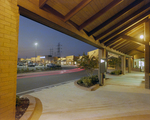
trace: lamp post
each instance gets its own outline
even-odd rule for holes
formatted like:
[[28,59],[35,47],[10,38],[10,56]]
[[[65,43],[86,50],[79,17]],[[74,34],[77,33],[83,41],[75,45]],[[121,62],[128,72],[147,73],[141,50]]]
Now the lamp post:
[[36,51],[38,43],[35,43],[35,66],[36,64]]

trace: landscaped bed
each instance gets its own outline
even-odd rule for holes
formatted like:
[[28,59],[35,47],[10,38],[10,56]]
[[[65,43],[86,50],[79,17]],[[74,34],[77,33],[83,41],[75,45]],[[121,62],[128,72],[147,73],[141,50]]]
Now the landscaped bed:
[[110,74],[114,75],[118,75],[122,74],[122,71],[120,70],[114,70],[116,71],[112,71]]
[[22,98],[24,97],[20,98],[19,96],[16,96],[16,109],[15,120],[19,120],[23,115],[27,109],[29,105],[29,99],[27,98]]
[[86,87],[90,87],[94,85],[99,83],[98,76],[96,74],[95,76],[87,77],[83,77],[79,80],[77,82],[78,85]]

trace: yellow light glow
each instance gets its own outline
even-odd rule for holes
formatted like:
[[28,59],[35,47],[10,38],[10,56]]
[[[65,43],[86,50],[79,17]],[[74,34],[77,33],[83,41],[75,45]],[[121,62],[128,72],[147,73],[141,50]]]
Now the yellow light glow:
[[142,35],[140,35],[140,39],[143,39],[145,37]]

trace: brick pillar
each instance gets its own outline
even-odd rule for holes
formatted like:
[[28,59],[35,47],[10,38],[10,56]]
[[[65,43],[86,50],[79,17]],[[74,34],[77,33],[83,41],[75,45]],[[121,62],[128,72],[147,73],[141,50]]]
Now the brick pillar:
[[125,75],[126,69],[126,57],[125,56],[121,56],[121,64],[122,74]]
[[150,20],[149,20],[146,22],[145,23],[144,35],[145,33],[144,37],[145,35],[144,41],[146,42],[145,49],[145,88],[150,89]]
[[131,73],[131,58],[128,58],[128,73]]
[[18,37],[19,19],[19,14],[17,4],[17,0],[0,0],[0,120],[15,120],[15,112],[16,94],[16,88],[17,70],[17,64],[18,46]]

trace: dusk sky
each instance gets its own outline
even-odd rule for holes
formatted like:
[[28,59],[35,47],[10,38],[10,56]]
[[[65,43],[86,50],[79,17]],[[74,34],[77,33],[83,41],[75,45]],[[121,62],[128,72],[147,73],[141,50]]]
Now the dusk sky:
[[55,55],[57,51],[57,46],[59,42],[62,46],[61,45],[62,50],[61,57],[64,57],[70,55],[76,55],[74,56],[82,55],[84,51],[86,53],[89,51],[96,49],[96,48],[90,45],[79,40],[69,36],[65,34],[48,27],[22,16],[20,16],[19,31],[19,39],[18,54],[18,58],[25,58],[34,57],[35,55],[35,45],[33,45],[37,42],[38,43],[37,50],[37,55],[49,55],[50,53],[50,49],[54,48],[53,49],[53,55]]

